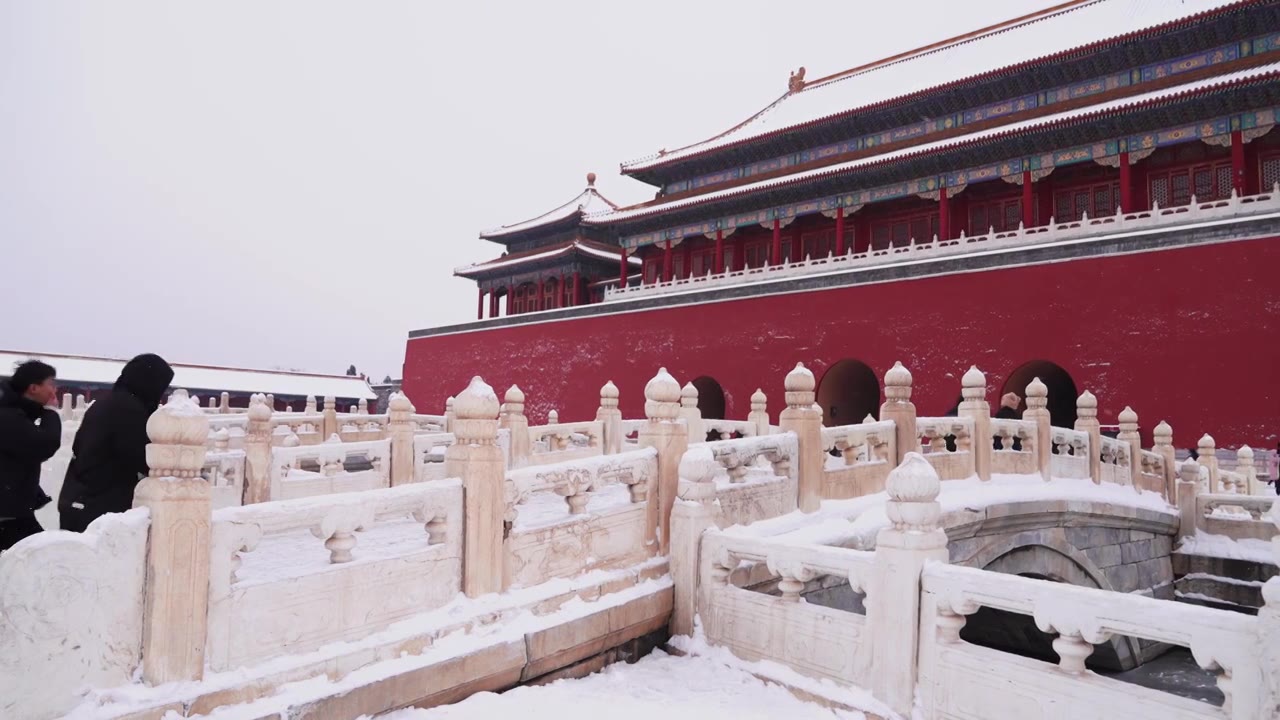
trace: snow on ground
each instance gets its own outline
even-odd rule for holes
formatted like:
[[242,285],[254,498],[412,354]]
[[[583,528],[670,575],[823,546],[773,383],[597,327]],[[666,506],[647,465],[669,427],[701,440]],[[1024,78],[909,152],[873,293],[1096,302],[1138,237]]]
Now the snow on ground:
[[1250,561],[1260,563],[1277,564],[1277,558],[1270,541],[1249,538],[1236,540],[1226,536],[1200,532],[1184,537],[1176,550],[1184,554],[1207,556],[1219,558]]
[[781,686],[765,683],[748,672],[712,658],[690,656],[676,657],[657,650],[632,665],[617,664],[587,678],[559,681],[543,686],[524,686],[501,694],[479,693],[458,704],[426,710],[405,710],[382,716],[388,720],[486,720],[503,717],[519,717],[523,720],[621,720],[663,718],[670,720],[704,720],[708,718],[814,720],[864,720],[864,713],[828,709],[818,704],[801,701]]

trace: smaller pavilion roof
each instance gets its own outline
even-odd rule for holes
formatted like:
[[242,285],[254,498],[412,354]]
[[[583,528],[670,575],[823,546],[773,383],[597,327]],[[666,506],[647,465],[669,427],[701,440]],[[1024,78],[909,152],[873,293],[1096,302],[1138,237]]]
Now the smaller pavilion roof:
[[605,212],[617,209],[619,206],[606,198],[595,188],[596,173],[587,173],[587,187],[569,202],[534,218],[517,223],[481,232],[480,238],[494,240],[525,232],[587,214]]
[[[170,362],[175,374],[170,387],[207,392],[260,393],[282,396],[305,396],[365,399],[377,399],[366,380],[357,376],[331,375],[185,364]],[[127,360],[99,357],[0,350],[0,377],[8,376],[16,364],[35,358],[54,366],[59,382],[67,384],[83,383],[98,385],[112,385],[118,378]]]
[[[493,271],[506,270],[522,265],[577,254],[590,258],[617,263],[620,256],[621,248],[579,238],[564,243],[506,255],[493,260],[461,267],[454,270],[454,275],[462,277],[474,277],[481,276]],[[642,262],[637,258],[631,257],[627,260],[634,265]]]

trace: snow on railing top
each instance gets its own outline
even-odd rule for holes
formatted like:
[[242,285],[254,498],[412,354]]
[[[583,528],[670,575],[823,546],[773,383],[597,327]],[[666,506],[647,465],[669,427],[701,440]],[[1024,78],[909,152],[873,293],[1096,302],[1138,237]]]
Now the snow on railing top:
[[777,434],[708,442],[702,446],[709,450],[716,462],[726,470],[731,483],[745,482],[748,470],[762,457],[772,465],[774,476],[790,476],[798,454],[798,437],[793,431]]
[[869,250],[856,254],[851,251],[841,256],[831,255],[778,265],[708,274],[703,276],[605,290],[605,302],[828,273],[834,273],[913,261],[948,257],[979,252],[1036,246],[1086,238],[1102,240],[1112,235],[1234,219],[1280,212],[1280,184],[1268,192],[1241,197],[1234,194],[1228,199],[1200,202],[1193,197],[1190,204],[1167,208],[1156,206],[1149,210],[1092,218],[1087,215],[1077,221],[1058,223],[1052,220],[1044,226],[970,236],[963,234],[957,239],[939,240],[935,235],[931,242],[916,244],[914,238],[909,244]]
[[600,491],[609,486],[619,484],[629,486],[631,503],[639,503],[645,500],[649,483],[657,478],[657,450],[652,447],[612,455],[583,458],[545,465],[509,471],[506,476],[505,489],[506,510],[504,521],[513,526],[518,518],[518,506],[527,502],[537,493],[553,492],[565,498],[569,514],[584,514],[591,493]]

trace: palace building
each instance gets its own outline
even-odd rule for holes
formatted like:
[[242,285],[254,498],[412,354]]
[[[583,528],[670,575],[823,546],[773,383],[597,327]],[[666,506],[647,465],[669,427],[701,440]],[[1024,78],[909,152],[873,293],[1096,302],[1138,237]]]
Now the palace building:
[[[501,257],[455,271],[479,284],[477,321],[409,333],[403,388],[419,406],[438,407],[480,369],[496,385],[520,384],[532,415],[552,409],[542,398],[558,398],[560,418],[590,417],[606,379],[621,387],[623,412],[640,413],[643,386],[661,358],[681,382],[694,382],[704,417],[744,417],[756,386],[801,361],[814,370],[827,425],[854,423],[877,411],[884,373],[898,360],[933,383],[915,387],[913,401],[927,414],[942,414],[955,403],[961,374],[973,363],[988,374],[991,394],[1021,390],[1036,375],[1049,385],[1055,426],[1074,421],[1075,397],[1087,388],[1097,395],[1104,424],[1136,397],[1144,437],[1160,419],[1171,423],[1182,448],[1213,427],[1219,446],[1249,443],[1273,447],[1280,423],[1280,196],[1280,132],[1272,132],[1280,105],[1280,0],[1077,0],[824,77],[811,78],[803,67],[790,74],[783,94],[759,112],[715,137],[622,164],[622,173],[657,188],[653,201],[621,208],[596,191],[594,175],[574,200],[537,218],[480,234],[507,250]],[[766,386],[771,412],[781,408],[781,389]]]

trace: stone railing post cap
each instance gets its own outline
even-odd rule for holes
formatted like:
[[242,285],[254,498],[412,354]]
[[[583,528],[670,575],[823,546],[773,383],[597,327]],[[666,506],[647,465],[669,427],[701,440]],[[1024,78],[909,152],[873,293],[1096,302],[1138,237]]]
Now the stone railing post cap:
[[185,390],[178,390],[171,395],[168,402],[151,415],[146,425],[147,434],[152,444],[159,445],[205,446],[209,435],[209,426],[208,417],[196,402],[189,397]]
[[693,482],[712,482],[719,465],[710,449],[702,445],[695,445],[685,452],[679,464],[678,471],[681,479]]
[[784,383],[784,387],[787,392],[806,392],[813,391],[816,386],[816,381],[812,372],[806,368],[802,362],[798,362],[795,367],[786,375]]
[[619,398],[619,391],[616,385],[610,380],[603,385],[600,391],[601,397],[608,398]]
[[905,367],[901,361],[897,361],[891,369],[885,374],[885,384],[893,386],[909,386],[912,382],[912,376],[909,370]]
[[1041,380],[1039,377],[1034,377],[1030,384],[1029,383],[1026,389],[1026,393],[1027,397],[1047,397],[1048,393],[1048,388]]
[[1097,408],[1097,398],[1087,389],[1078,397],[1077,404],[1077,408]]
[[697,389],[690,381],[681,389],[681,397],[696,398],[700,395]]
[[1213,437],[1206,433],[1200,439],[1198,443],[1199,447],[1215,447],[1216,443]]
[[767,402],[767,397],[759,387],[750,398],[752,403],[758,404]]
[[398,392],[392,394],[389,399],[388,408],[391,411],[404,412],[413,412],[414,407],[407,397],[402,393]]
[[1162,420],[1153,428],[1153,435],[1158,436],[1172,436],[1172,428],[1166,421]]
[[506,392],[504,398],[506,403],[525,403],[525,394],[517,385],[513,384]]
[[985,375],[975,366],[970,367],[968,371],[966,371],[962,377],[962,386],[966,388],[985,388],[986,380]]
[[1127,406],[1118,414],[1118,422],[1126,424],[1136,424],[1138,421],[1138,415],[1131,407]]
[[1252,459],[1254,456],[1254,452],[1251,447],[1247,445],[1243,445],[1238,449],[1237,454],[1238,457],[1246,457]]
[[681,390],[677,381],[663,366],[652,379],[646,384],[645,391],[646,400],[655,402],[678,403],[681,396]]
[[889,473],[886,483],[886,491],[890,498],[898,502],[934,502],[941,488],[941,480],[937,472],[924,456],[916,452],[910,452],[905,455],[903,462]]
[[268,421],[271,419],[273,410],[266,402],[265,396],[257,395],[252,397],[247,413],[249,421]]
[[454,411],[459,419],[493,419],[497,417],[499,409],[499,404],[495,391],[479,376],[474,376],[466,389],[454,400]]

